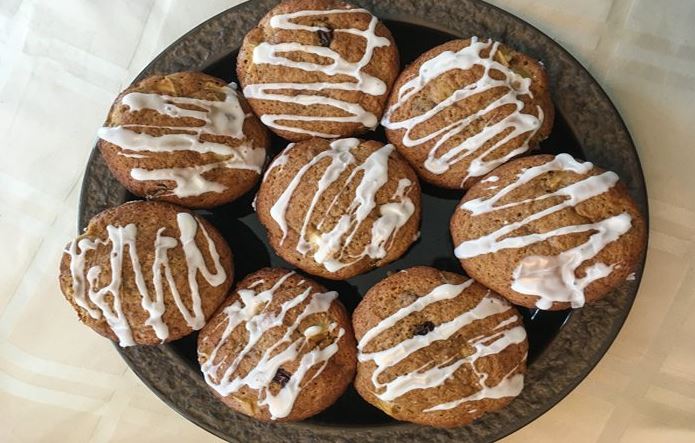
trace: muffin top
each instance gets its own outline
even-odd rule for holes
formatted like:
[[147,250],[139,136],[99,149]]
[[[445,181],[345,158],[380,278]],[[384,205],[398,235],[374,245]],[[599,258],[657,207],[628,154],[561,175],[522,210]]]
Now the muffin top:
[[467,189],[482,176],[514,157],[534,147],[550,134],[554,116],[554,109],[550,98],[548,80],[543,66],[537,61],[496,41],[473,38],[465,40],[454,40],[427,51],[401,73],[393,89],[382,122],[389,140],[413,166],[423,179],[435,185],[455,189]]
[[246,35],[238,56],[237,72],[244,94],[263,123],[280,136],[293,141],[305,140],[312,137],[335,138],[354,135],[376,127],[382,114],[389,90],[399,71],[398,52],[390,32],[379,20],[368,11],[340,1],[326,0],[291,0],[283,2],[271,10],[256,27]]
[[469,278],[428,267],[414,267],[393,274],[371,288],[353,313],[353,323],[358,344],[358,370],[355,386],[362,397],[396,419],[434,426],[449,427],[465,425],[487,412],[504,407],[522,391],[528,345],[521,317],[514,307],[501,297]]
[[331,279],[346,279],[399,258],[417,237],[420,217],[420,190],[416,176],[408,164],[394,151],[393,146],[354,138],[331,141],[316,138],[290,145],[273,160],[262,182],[256,201],[256,212],[267,231],[270,243],[279,255],[289,262],[310,273]]
[[624,281],[637,264],[645,241],[645,224],[636,205],[615,173],[603,170],[588,162],[580,162],[567,154],[531,156],[515,160],[498,168],[468,191],[451,219],[451,233],[456,246],[455,253],[469,275],[517,304],[544,309],[578,308],[601,297]]
[[223,300],[233,280],[232,255],[225,241],[213,226],[185,209],[165,203],[136,201],[106,210],[90,220],[85,232],[67,245],[61,261],[59,279],[61,290],[82,321],[100,334],[117,341],[123,347],[139,344],[155,344],[175,340],[201,328]]
[[151,76],[126,89],[116,100],[103,127],[98,132],[100,150],[111,171],[124,186],[138,196],[170,202],[190,207],[211,207],[232,201],[248,191],[258,180],[265,160],[269,139],[268,134],[233,85],[202,73],[194,72],[183,72],[174,74]]
[[334,291],[328,291],[320,285],[293,272],[277,268],[264,268],[246,277],[201,332],[198,339],[198,358],[206,381],[228,406],[247,415],[263,420],[287,421],[304,419],[317,413],[329,406],[341,395],[353,379],[356,363],[355,344],[349,317]]

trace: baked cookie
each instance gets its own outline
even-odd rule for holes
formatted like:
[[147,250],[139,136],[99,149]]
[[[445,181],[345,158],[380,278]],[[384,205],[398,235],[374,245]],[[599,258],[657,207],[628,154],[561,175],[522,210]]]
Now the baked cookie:
[[538,155],[518,159],[498,168],[469,190],[451,219],[451,229],[456,255],[469,275],[516,304],[548,310],[576,308],[599,299],[626,279],[638,262],[646,235],[645,224],[637,207],[616,174],[596,167],[591,163],[578,161],[567,154],[554,155]]
[[80,320],[100,334],[118,342],[123,347],[139,344],[151,345],[176,340],[202,327],[224,299],[233,281],[232,254],[223,238],[211,224],[185,209],[167,203],[135,201],[102,212],[91,219],[84,233],[67,245],[60,264],[59,282],[63,295],[76,311]]
[[541,63],[499,42],[472,37],[466,40],[454,40],[427,51],[401,73],[392,91],[382,122],[389,140],[414,167],[422,179],[437,186],[454,189],[467,189],[481,177],[512,158],[533,148],[550,134],[554,117],[547,76]]
[[226,405],[239,412],[261,420],[291,421],[300,420],[316,414],[333,404],[343,393],[354,377],[356,362],[355,342],[348,314],[334,291],[328,291],[320,285],[293,272],[277,268],[264,268],[246,277],[200,333],[198,339],[198,358],[206,381]]
[[278,135],[292,141],[304,140],[312,137],[335,138],[359,134],[376,127],[382,114],[389,91],[399,72],[399,57],[395,43],[388,29],[370,12],[340,1],[328,0],[288,0],[271,9],[257,26],[246,35],[238,55],[237,72],[244,94],[263,123]]
[[189,207],[208,208],[232,201],[249,191],[257,182],[264,164],[270,139],[266,130],[251,112],[247,103],[236,90],[236,86],[202,73],[194,72],[182,72],[173,74],[151,76],[130,87],[120,94],[111,109],[104,126],[98,132],[98,145],[106,163],[113,174],[128,190],[137,196],[174,203]]
[[332,279],[346,279],[392,261],[400,257],[417,238],[420,219],[420,189],[416,175],[391,145],[351,138],[331,141],[316,138],[290,145],[274,159],[262,181],[256,200],[256,211],[261,222],[266,228],[271,246],[283,259],[312,274]]
[[363,398],[396,419],[434,426],[451,427],[468,424],[488,412],[500,409],[512,401],[523,389],[528,343],[521,317],[513,306],[475,281],[466,277],[428,267],[415,267],[395,273],[381,281],[369,290],[353,313],[353,323],[358,345],[358,365],[355,387]]

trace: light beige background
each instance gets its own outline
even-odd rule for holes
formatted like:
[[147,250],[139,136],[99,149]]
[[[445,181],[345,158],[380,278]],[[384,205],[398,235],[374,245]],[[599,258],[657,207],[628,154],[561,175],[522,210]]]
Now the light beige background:
[[[0,0],[0,281],[0,442],[130,442],[217,441],[169,409],[130,373],[110,344],[80,325],[56,288],[56,267],[64,243],[75,234],[76,210],[82,173],[96,131],[116,94],[164,47],[199,22],[237,3],[233,0]],[[496,4],[524,18],[558,40],[595,74],[620,109],[638,146],[648,184],[652,225],[647,267],[641,290],[627,324],[605,358],[584,382],[553,410],[506,440],[510,442],[532,441],[543,442],[690,442],[695,441],[695,145],[695,0],[494,0]]]

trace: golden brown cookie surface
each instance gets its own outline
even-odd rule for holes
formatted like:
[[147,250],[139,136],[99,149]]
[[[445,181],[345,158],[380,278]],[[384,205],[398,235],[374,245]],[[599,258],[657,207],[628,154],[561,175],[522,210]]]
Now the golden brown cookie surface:
[[605,295],[628,277],[638,261],[646,232],[641,214],[616,174],[574,159],[566,153],[557,156],[539,155],[518,159],[498,168],[470,189],[453,215],[450,226],[456,254],[468,274],[516,304],[553,310],[580,307]]
[[60,264],[59,283],[64,296],[76,311],[81,321],[99,333],[125,346],[137,344],[156,344],[175,340],[201,328],[223,300],[233,280],[232,254],[223,238],[211,224],[185,209],[166,203],[136,201],[106,210],[93,218],[84,233],[68,244]]
[[205,379],[225,404],[237,411],[261,420],[288,421],[302,420],[318,413],[332,404],[340,397],[354,377],[356,362],[355,342],[348,314],[337,298],[337,294],[296,273],[281,268],[264,268],[246,277],[200,333],[198,339],[198,357]]
[[264,177],[256,201],[256,211],[261,222],[265,226],[271,246],[284,259],[309,273],[332,279],[345,279],[390,262],[400,257],[417,238],[420,218],[420,190],[416,175],[409,166],[395,151],[392,145],[385,145],[375,141],[365,141],[354,138],[331,141],[316,138],[290,145],[274,159]]
[[550,97],[548,79],[541,63],[496,41],[473,38],[465,40],[454,40],[427,51],[401,73],[393,88],[382,122],[389,140],[414,167],[422,179],[438,186],[455,189],[467,189],[482,176],[515,156],[535,147],[550,134],[554,117],[554,110]]
[[389,30],[368,11],[340,1],[328,0],[288,0],[272,9],[253,30],[246,35],[238,56],[237,73],[244,92],[255,112],[272,131],[289,140],[296,141],[313,137],[334,138],[355,135],[376,127],[382,114],[389,90],[399,71],[398,51]]
[[513,306],[475,281],[464,276],[427,267],[414,267],[393,274],[371,288],[353,313],[353,324],[358,344],[358,367],[355,386],[362,397],[394,418],[428,425],[446,427],[462,426],[489,412],[505,406],[522,391],[528,345],[521,317]]
[[117,99],[112,107],[104,127],[99,130],[99,148],[109,168],[118,180],[131,192],[142,197],[174,203],[189,207],[211,207],[232,201],[247,192],[258,180],[265,161],[269,138],[266,130],[251,112],[247,103],[235,89],[221,80],[199,72],[183,72],[162,76],[151,76],[125,90]]

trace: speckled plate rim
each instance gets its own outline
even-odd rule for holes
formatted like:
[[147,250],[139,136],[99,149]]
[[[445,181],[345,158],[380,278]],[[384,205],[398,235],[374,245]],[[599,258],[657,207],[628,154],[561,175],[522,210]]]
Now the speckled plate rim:
[[[372,442],[392,438],[406,442],[422,440],[443,441],[451,439],[471,441],[493,441],[516,431],[549,410],[578,385],[598,363],[613,342],[628,315],[641,281],[647,247],[646,239],[634,281],[626,282],[605,299],[575,312],[550,344],[530,367],[524,392],[505,409],[485,416],[471,425],[454,429],[437,429],[402,423],[374,426],[337,427],[307,422],[284,424],[261,423],[231,412],[212,396],[199,375],[167,346],[117,348],[128,365],[155,394],[184,417],[221,438],[233,441],[304,441],[326,438]],[[618,111],[602,88],[583,66],[556,42],[533,26],[506,11],[478,0],[406,0],[356,1],[351,2],[365,7],[380,17],[424,26],[464,37],[472,35],[491,36],[542,60],[546,60],[556,107],[565,117],[588,159],[605,168],[615,170],[625,182],[648,223],[647,193],[639,158],[629,133]],[[174,42],[150,63],[134,81],[156,72],[163,73],[184,70],[202,70],[238,47],[244,35],[278,0],[252,0],[224,11],[199,25]],[[127,193],[108,172],[98,151],[94,149],[89,158],[81,193],[78,222],[80,232],[95,213],[125,201]],[[166,368],[168,377],[161,377],[161,368]]]

